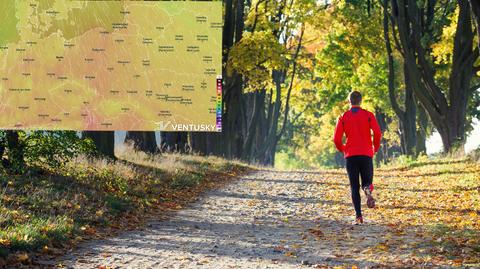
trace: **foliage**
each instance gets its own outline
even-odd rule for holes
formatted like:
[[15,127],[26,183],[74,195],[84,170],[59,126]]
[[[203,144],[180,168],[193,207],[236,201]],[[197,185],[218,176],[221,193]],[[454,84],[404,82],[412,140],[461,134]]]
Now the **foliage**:
[[[309,68],[300,73],[297,83],[299,89],[292,92],[292,118],[301,113],[297,120],[291,124],[291,135],[286,135],[281,142],[279,150],[286,152],[311,166],[339,166],[338,157],[332,141],[336,120],[348,107],[347,97],[349,92],[353,90],[359,90],[364,96],[363,107],[373,112],[377,111],[383,113],[387,117],[395,117],[388,99],[387,76],[387,61],[384,45],[382,41],[381,10],[378,6],[369,13],[362,6],[362,1],[351,3],[343,1],[334,1],[331,6],[315,14],[307,28],[306,39],[317,45],[309,47],[316,56],[313,60],[304,65]],[[384,136],[388,138],[387,142],[393,144],[398,143],[395,125],[390,124],[388,129]]]
[[81,154],[91,154],[94,150],[94,145],[90,139],[82,139],[73,131],[35,131],[24,134],[23,138],[25,146],[24,156],[27,163],[35,165],[46,165],[56,169],[66,162],[76,157]]
[[26,166],[47,166],[51,168],[58,168],[68,161],[82,154],[89,155],[93,153],[95,149],[93,142],[89,139],[82,139],[73,131],[32,131],[28,132],[22,131],[15,131],[18,135],[18,145],[15,147],[8,145],[6,131],[0,131],[0,142],[2,146],[7,148],[6,153],[8,158],[2,162],[10,171],[14,171],[18,173],[23,173],[29,168]]
[[273,69],[279,69],[284,68],[286,59],[282,56],[284,49],[274,36],[272,32],[267,30],[268,31],[256,31],[252,33],[246,32],[241,40],[233,46],[230,52],[229,66],[244,76],[248,78],[249,89],[252,90],[271,87],[271,73]]
[[303,169],[310,168],[307,163],[299,159],[293,154],[289,152],[277,152],[275,158],[276,158],[275,167],[278,169],[283,169],[287,170],[296,169]]

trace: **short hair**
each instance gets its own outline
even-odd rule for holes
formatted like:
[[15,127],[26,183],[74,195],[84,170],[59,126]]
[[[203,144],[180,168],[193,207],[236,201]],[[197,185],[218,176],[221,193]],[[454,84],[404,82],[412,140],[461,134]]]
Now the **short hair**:
[[351,105],[360,105],[360,104],[362,100],[362,96],[360,92],[356,91],[352,91],[349,95],[349,98]]

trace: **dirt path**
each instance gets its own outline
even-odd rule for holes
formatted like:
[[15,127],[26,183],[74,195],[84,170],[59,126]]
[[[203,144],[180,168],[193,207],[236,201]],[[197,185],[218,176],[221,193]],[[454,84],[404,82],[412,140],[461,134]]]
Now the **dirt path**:
[[[124,233],[114,238],[87,242],[78,249],[59,260],[68,268],[98,268],[99,264],[116,268],[301,268],[342,265],[348,266],[371,267],[389,264],[389,261],[407,260],[411,253],[407,246],[388,246],[388,252],[381,250],[385,240],[401,241],[385,226],[369,220],[369,215],[375,212],[366,209],[365,216],[367,223],[362,226],[352,226],[352,214],[332,214],[332,210],[338,207],[350,208],[349,186],[339,181],[331,182],[328,174],[309,172],[286,172],[262,170],[252,172],[231,183],[222,189],[209,191],[200,199],[189,207],[178,212],[168,220],[152,222],[143,230]],[[325,198],[332,192],[343,192],[342,200],[337,203]],[[409,238],[410,242],[415,241],[415,235],[403,231],[398,236]],[[338,173],[336,177],[344,177]]]

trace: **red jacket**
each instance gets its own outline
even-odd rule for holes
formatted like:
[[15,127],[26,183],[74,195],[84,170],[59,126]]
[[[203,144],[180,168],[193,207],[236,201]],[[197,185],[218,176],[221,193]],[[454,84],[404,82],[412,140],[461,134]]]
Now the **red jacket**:
[[[338,120],[334,135],[334,142],[338,150],[344,153],[344,158],[361,155],[372,157],[379,150],[381,137],[382,136],[380,128],[374,114],[357,106],[352,106],[352,108],[344,113]],[[342,141],[343,135],[344,133],[346,136],[346,144],[344,145]],[[371,129],[373,132],[373,145],[372,143]]]

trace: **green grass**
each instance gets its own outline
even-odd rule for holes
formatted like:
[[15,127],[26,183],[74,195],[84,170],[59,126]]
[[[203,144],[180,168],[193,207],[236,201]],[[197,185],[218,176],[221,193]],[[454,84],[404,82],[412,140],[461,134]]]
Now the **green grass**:
[[291,155],[286,152],[277,152],[275,155],[275,167],[276,169],[285,170],[306,169],[311,168],[311,166],[305,163],[294,156]]
[[229,173],[247,167],[242,164],[213,157],[187,156],[176,154],[166,154],[153,158],[149,156],[129,151],[117,153],[121,160],[115,162],[99,159],[78,158],[67,163],[56,171],[46,168],[36,170],[23,175],[11,175],[0,169],[0,257],[16,251],[37,251],[45,247],[60,246],[85,233],[86,227],[105,227],[121,221],[121,217],[127,214],[141,217],[145,212],[158,206],[163,202],[173,202],[178,203],[187,202],[217,177],[211,175],[221,173]]

